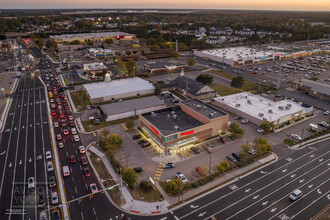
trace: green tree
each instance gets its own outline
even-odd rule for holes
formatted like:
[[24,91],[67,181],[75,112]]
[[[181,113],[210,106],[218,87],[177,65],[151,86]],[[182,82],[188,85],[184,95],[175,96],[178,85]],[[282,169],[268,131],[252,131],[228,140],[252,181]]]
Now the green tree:
[[176,182],[177,181],[172,180],[170,181],[166,184],[165,189],[166,193],[175,195],[176,194],[178,193],[178,186]]
[[187,64],[190,66],[192,66],[196,64],[196,60],[192,58],[188,58],[187,60]]
[[180,55],[178,52],[174,51],[171,53],[171,56],[177,59],[181,56]]
[[225,160],[220,163],[224,168],[226,172],[229,168],[229,165],[227,161]]
[[82,43],[78,40],[74,40],[69,43],[71,45],[78,45]]
[[225,168],[220,164],[215,168],[217,169],[219,173],[221,173],[225,172]]
[[275,129],[275,125],[274,122],[264,121],[260,124],[260,128],[264,130],[264,133],[268,133],[274,130]]
[[257,154],[261,154],[267,152],[269,152],[273,150],[273,147],[269,142],[267,138],[256,138],[254,141],[255,145],[254,148],[256,149],[257,153]]
[[211,84],[213,81],[213,76],[209,74],[201,74],[197,76],[196,81],[200,82],[207,85],[207,84]]
[[255,42],[259,40],[260,40],[260,38],[258,34],[254,34],[250,36],[249,39],[251,41]]
[[36,43],[40,49],[41,48],[42,48],[45,44],[42,38],[38,38],[37,40],[36,38]]
[[93,46],[94,45],[94,41],[92,40],[88,40],[87,43],[89,46]]
[[241,76],[236,76],[238,77],[233,77],[231,83],[231,85],[232,87],[241,89],[244,85],[244,78]]
[[233,122],[229,125],[229,129],[228,129],[236,138],[240,138],[245,134],[245,130],[241,128],[239,124],[237,122]]
[[130,57],[126,63],[126,68],[128,72],[129,75],[132,75],[134,73],[134,69],[136,70],[137,68],[135,60],[131,58]]
[[155,85],[155,94],[158,95],[161,93],[161,90],[159,86],[157,85]]
[[150,181],[142,181],[139,186],[144,192],[149,192],[153,190],[153,186],[151,185]]
[[160,50],[160,49],[159,45],[155,44],[151,46],[150,51],[153,52],[159,52]]
[[114,43],[114,42],[112,38],[108,38],[104,41],[105,43],[110,45]]
[[250,146],[246,145],[248,144],[244,144],[240,146],[242,147],[241,148],[247,152],[251,150]]
[[106,143],[110,145],[120,146],[122,144],[123,140],[122,140],[120,135],[118,134],[110,134],[108,138],[106,139]]
[[47,40],[46,45],[45,46],[49,49],[54,46],[53,42],[51,40]]
[[126,128],[129,130],[133,128],[134,128],[134,121],[132,120],[128,120],[126,123]]
[[127,184],[130,189],[134,189],[134,186],[137,181],[138,177],[137,173],[131,168],[128,168],[124,169],[122,176],[123,181]]

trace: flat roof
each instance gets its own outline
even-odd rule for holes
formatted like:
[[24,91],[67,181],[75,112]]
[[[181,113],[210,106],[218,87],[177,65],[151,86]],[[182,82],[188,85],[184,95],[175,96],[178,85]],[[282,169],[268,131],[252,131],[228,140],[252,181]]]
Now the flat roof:
[[87,91],[92,99],[97,98],[122,94],[126,94],[126,93],[143,91],[147,90],[154,89],[154,86],[150,82],[145,80],[138,77],[132,77],[134,78],[119,79],[108,82],[97,82],[85,84],[83,84],[83,86]]
[[[253,117],[260,119],[264,118],[269,121],[274,121],[284,116],[295,113],[299,111],[307,109],[300,104],[290,100],[286,99],[276,102],[259,95],[255,95],[248,92],[243,92],[241,93],[215,98],[216,101],[219,102],[243,112]],[[292,106],[287,108],[286,106]],[[281,109],[283,106],[283,110]],[[268,111],[271,110],[272,112]]]
[[241,59],[246,59],[255,57],[257,58],[259,57],[270,56],[274,54],[274,52],[271,52],[259,49],[244,47],[234,47],[232,48],[227,48],[208,50],[203,51],[201,52],[208,55],[212,55],[217,57],[221,57],[225,56],[226,59],[230,59],[236,61],[237,61]]
[[195,99],[191,99],[191,100],[184,101],[180,104],[183,104],[187,106],[197,112],[201,114],[209,119],[212,119],[226,115],[227,114],[223,112],[214,107],[211,106],[199,100]]
[[330,95],[330,84],[328,83],[317,81],[310,80],[306,79],[300,79],[293,82],[300,84],[304,86],[310,87],[313,91],[328,95]]
[[[192,117],[181,110],[180,106],[173,106],[175,107],[171,107],[156,111],[154,111],[154,114],[148,113],[142,114],[142,116],[152,124],[161,133],[165,136],[171,135],[182,131],[192,129],[199,126],[203,125],[204,124]],[[177,130],[175,126],[177,126],[179,130]]]
[[145,66],[149,67],[151,69],[160,69],[172,67],[177,66],[187,66],[187,64],[186,62],[182,62],[174,60],[168,60],[166,61],[162,60],[159,60],[155,61],[150,61],[146,63],[145,62]]
[[126,101],[118,102],[102,105],[100,105],[101,110],[107,115],[113,115],[122,113],[127,112],[149,108],[157,106],[165,105],[165,104],[161,99],[156,96],[149,96],[151,97],[146,97],[128,100]]
[[102,63],[91,63],[89,64],[83,64],[84,71],[85,70],[96,70],[103,69],[107,69],[107,67]]
[[50,36],[51,38],[56,39],[64,39],[81,38],[85,39],[92,38],[96,38],[111,37],[120,36],[118,35],[132,36],[132,34],[130,34],[123,32],[102,32],[100,33],[90,33],[72,34],[54,35]]

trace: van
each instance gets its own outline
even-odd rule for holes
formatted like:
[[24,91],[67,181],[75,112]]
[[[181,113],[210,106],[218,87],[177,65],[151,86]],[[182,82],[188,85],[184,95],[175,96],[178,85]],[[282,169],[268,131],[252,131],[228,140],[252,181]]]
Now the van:
[[298,189],[294,190],[290,195],[289,198],[294,201],[298,199],[302,196],[302,191]]
[[70,171],[68,166],[63,166],[62,170],[63,172],[63,176],[66,177],[66,176],[70,176]]

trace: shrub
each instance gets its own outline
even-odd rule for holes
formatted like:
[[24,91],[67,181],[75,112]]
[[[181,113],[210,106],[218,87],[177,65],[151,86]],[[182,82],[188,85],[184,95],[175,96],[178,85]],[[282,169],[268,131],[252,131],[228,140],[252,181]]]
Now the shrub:
[[192,184],[191,182],[191,187],[194,188],[198,188],[199,186],[198,182],[193,182]]
[[153,188],[150,182],[148,181],[142,181],[139,186],[144,192],[149,192],[153,190]]

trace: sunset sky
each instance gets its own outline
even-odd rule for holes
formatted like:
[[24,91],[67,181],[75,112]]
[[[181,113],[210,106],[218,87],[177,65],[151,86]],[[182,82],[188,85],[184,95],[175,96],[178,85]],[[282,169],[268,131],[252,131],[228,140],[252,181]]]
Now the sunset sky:
[[13,8],[11,9],[20,8],[64,8],[103,8],[107,9],[114,8],[143,8],[176,9],[255,9],[278,10],[295,10],[330,11],[330,0],[256,0],[203,0],[205,1],[197,0],[154,0],[77,0],[4,0],[0,0],[0,8]]

